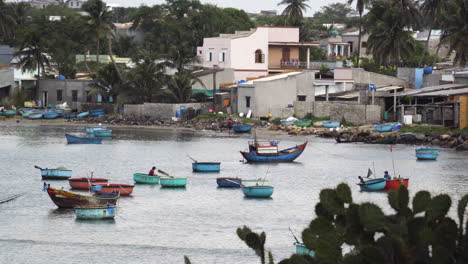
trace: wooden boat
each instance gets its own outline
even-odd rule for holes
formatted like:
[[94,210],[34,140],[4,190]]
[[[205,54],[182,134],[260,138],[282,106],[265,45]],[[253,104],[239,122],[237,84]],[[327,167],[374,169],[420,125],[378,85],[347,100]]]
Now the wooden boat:
[[260,179],[242,179],[241,182],[242,185],[245,186],[257,186],[268,185],[269,183],[269,181],[268,180]]
[[95,117],[103,115],[105,115],[105,110],[103,109],[94,109],[96,110],[91,110],[91,116]]
[[27,116],[29,119],[41,119],[43,117],[43,113],[34,113],[34,112],[30,114]]
[[178,188],[182,188],[186,186],[187,182],[187,178],[166,177],[161,177],[160,180],[160,185],[163,187]]
[[96,192],[96,193],[100,194],[111,193],[120,193],[121,196],[126,196],[130,195],[133,191],[134,187],[134,185],[126,184],[104,183],[102,184],[93,184],[92,187],[95,186],[97,187]]
[[312,257],[316,256],[315,255],[315,252],[312,250],[308,250],[310,249],[306,248],[304,244],[299,242],[294,242],[296,254],[301,255],[308,255]]
[[323,122],[330,122],[328,121],[314,121],[313,124],[314,127],[323,127]]
[[89,114],[89,112],[83,112],[78,114],[77,113],[76,117],[79,118],[87,117]]
[[65,167],[60,167],[52,169],[44,168],[46,169],[41,168],[37,166],[33,166],[36,168],[40,170],[41,172],[42,179],[49,179],[64,180],[69,179],[72,175],[72,170],[64,168]]
[[307,142],[301,145],[297,145],[294,147],[282,150],[278,150],[277,142],[264,142],[254,141],[249,143],[249,152],[240,151],[243,157],[249,162],[289,162],[293,161],[300,156],[307,146]]
[[242,123],[238,124],[234,124],[232,128],[234,132],[239,133],[246,133],[251,131],[252,127],[250,124],[245,124]]
[[281,125],[285,126],[294,125],[294,123],[297,121],[293,119],[292,120],[282,119],[284,120],[280,120]]
[[358,183],[359,186],[361,191],[371,192],[376,191],[382,191],[385,189],[386,185],[386,180],[382,178],[377,178],[379,179],[373,179],[364,181],[364,183]]
[[95,131],[102,130],[107,130],[107,127],[103,126],[96,126],[92,127],[86,127],[85,129],[87,133],[94,133]]
[[76,207],[75,210],[75,214],[77,219],[92,220],[108,219],[112,219],[115,217],[116,211],[116,206],[111,204],[110,205],[104,206],[92,206]]
[[396,190],[400,187],[399,186],[403,184],[404,186],[408,188],[409,183],[409,179],[405,179],[401,178],[402,179],[396,179],[386,180],[386,183],[385,190]]
[[118,193],[102,195],[96,195],[96,194],[92,196],[75,193],[63,190],[55,189],[44,183],[44,188],[47,192],[52,201],[60,208],[74,208],[80,206],[95,206],[111,204],[116,204],[120,196]]
[[242,189],[243,192],[245,197],[262,198],[269,198],[273,194],[274,188],[275,187],[264,185],[262,186],[243,186]]
[[101,144],[102,142],[102,138],[86,138],[74,136],[69,134],[65,134],[67,141],[68,144]]
[[93,132],[94,136],[99,137],[108,137],[112,136],[112,130],[108,129],[102,129],[100,130],[96,130]]
[[9,117],[11,116],[15,116],[17,112],[16,110],[4,110],[3,113],[4,116]]
[[59,115],[58,113],[51,111],[46,111],[43,116],[46,119],[54,119],[58,117]]
[[219,172],[220,170],[220,162],[193,162],[192,164],[192,168],[193,172]]
[[133,176],[133,178],[136,183],[149,184],[158,184],[159,182],[160,177],[158,176],[151,176],[147,174],[141,173],[134,173]]
[[70,187],[71,186],[72,189],[91,190],[90,189],[93,184],[103,184],[108,183],[108,179],[104,178],[96,178],[92,177],[94,178],[72,178],[68,179]]
[[296,122],[293,124],[299,127],[307,127],[311,126],[312,121],[310,120],[296,120],[298,121],[294,121]]
[[324,121],[323,122],[323,127],[328,128],[335,128],[340,126],[340,122]]
[[218,187],[225,188],[240,188],[241,186],[241,179],[239,178],[220,177],[219,177],[216,180]]

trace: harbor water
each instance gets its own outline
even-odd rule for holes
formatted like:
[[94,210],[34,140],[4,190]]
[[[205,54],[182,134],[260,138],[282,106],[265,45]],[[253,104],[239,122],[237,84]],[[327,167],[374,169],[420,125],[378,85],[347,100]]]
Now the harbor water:
[[[368,167],[381,177],[386,169],[391,174],[410,178],[409,189],[412,196],[419,190],[428,190],[433,195],[448,193],[452,198],[451,217],[455,217],[456,201],[468,191],[468,154],[442,148],[437,161],[416,161],[414,146],[396,145],[391,153],[388,145],[338,144],[334,141],[312,137],[293,137],[264,132],[258,133],[259,139],[279,140],[280,149],[309,141],[307,148],[295,162],[275,164],[243,164],[239,150],[247,150],[247,142],[252,136],[226,133],[144,129],[139,128],[123,129],[113,128],[113,138],[104,140],[102,145],[67,145],[64,133],[82,134],[85,127],[27,126],[11,124],[0,126],[0,200],[19,193],[24,195],[12,201],[0,204],[0,263],[159,263],[183,263],[183,257],[188,256],[193,263],[259,263],[258,256],[236,236],[236,228],[246,225],[256,232],[266,232],[266,248],[272,252],[277,263],[295,252],[294,240],[287,227],[291,227],[298,237],[314,216],[314,207],[318,200],[319,191],[324,188],[333,188],[342,181],[350,185],[355,202],[372,202],[380,206],[388,213],[392,212],[385,193],[362,193],[356,184],[359,176],[367,176]],[[43,181],[34,165],[44,168],[63,166],[73,170],[73,177],[88,177],[92,171],[94,176],[107,178],[114,183],[133,183],[133,172],[147,173],[153,165],[175,176],[189,178],[186,189],[165,189],[157,185],[136,185],[132,196],[120,198],[116,217],[112,220],[94,221],[76,220],[73,210],[58,209],[42,189]],[[241,190],[217,188],[216,177],[239,177],[245,179],[265,177],[275,189],[271,199],[257,199],[245,198]],[[221,162],[221,173],[192,173],[192,163],[187,154],[199,161]],[[68,181],[50,180],[51,187],[69,189]]]

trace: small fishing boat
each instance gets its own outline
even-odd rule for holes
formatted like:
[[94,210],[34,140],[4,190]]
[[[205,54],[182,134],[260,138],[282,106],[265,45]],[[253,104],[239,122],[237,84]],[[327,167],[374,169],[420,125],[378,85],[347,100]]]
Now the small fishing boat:
[[285,119],[281,120],[280,121],[281,125],[285,126],[294,125],[294,123],[297,121],[294,119],[291,120]]
[[374,126],[376,131],[379,132],[388,132],[392,131],[393,127],[393,125],[391,124],[379,124]]
[[340,126],[341,125],[340,122],[327,121],[323,121],[323,127],[328,128],[335,128]]
[[43,117],[46,119],[54,119],[58,117],[60,115],[53,111],[47,111],[45,112]]
[[116,204],[120,196],[118,193],[99,195],[96,194],[92,196],[75,193],[50,187],[50,184],[44,183],[43,190],[46,190],[49,196],[54,203],[60,208],[74,208],[80,206],[95,206],[111,204]]
[[409,183],[409,179],[406,179],[400,178],[398,179],[392,179],[386,180],[386,183],[385,190],[397,190],[401,184],[408,188]]
[[112,130],[108,129],[103,129],[101,130],[96,130],[93,132],[94,136],[99,137],[111,137],[112,135]]
[[69,179],[72,175],[72,170],[64,168],[65,167],[60,167],[52,169],[44,168],[46,169],[41,168],[37,166],[34,166],[35,168],[40,170],[41,172],[42,179],[47,179],[64,180]]
[[258,186],[243,186],[242,189],[243,192],[245,197],[260,198],[269,198],[273,194],[274,186],[260,185]]
[[311,126],[312,121],[310,120],[299,120],[295,121],[294,125],[300,127],[307,127]]
[[92,186],[92,190],[95,190],[97,194],[114,193],[120,193],[121,196],[127,196],[133,193],[134,185],[126,184],[105,183],[102,184],[93,184]]
[[192,168],[193,172],[219,172],[220,170],[220,162],[193,162],[192,164]]
[[30,114],[27,116],[29,119],[40,119],[42,118],[44,114],[42,113],[34,113],[34,112]]
[[417,149],[416,150],[416,156],[418,160],[436,160],[438,156],[438,153],[440,150],[436,148],[419,148]]
[[95,117],[105,115],[105,110],[103,109],[94,109],[96,110],[91,110],[91,116]]
[[87,177],[89,178],[72,178],[68,179],[70,187],[73,189],[89,190],[90,189],[92,185],[99,184],[104,184],[108,183],[108,179],[104,178],[95,178],[93,177],[91,178]]
[[251,131],[252,127],[250,124],[238,123],[239,124],[234,124],[232,128],[234,132],[239,133],[246,133]]
[[160,183],[161,187],[180,188],[182,188],[186,186],[187,182],[187,178],[168,177],[161,177],[160,179]]
[[160,177],[158,176],[151,176],[147,174],[141,173],[134,173],[133,176],[133,178],[136,183],[147,184],[158,184],[159,182]]
[[245,186],[255,186],[268,185],[269,183],[269,181],[264,179],[242,179],[241,182],[242,185]]
[[110,204],[106,206],[92,206],[76,207],[75,210],[75,214],[77,219],[90,220],[113,219],[115,217],[116,211],[116,206],[112,204]]
[[107,127],[103,126],[96,126],[92,127],[86,127],[85,129],[87,133],[91,133],[90,134],[95,132],[96,131],[103,130],[107,130]]
[[89,114],[89,112],[84,112],[77,114],[76,117],[79,118],[83,118],[88,116]]
[[304,244],[299,242],[294,242],[295,248],[295,250],[296,254],[301,255],[308,255],[312,257],[316,256],[315,255],[315,252],[312,250],[308,250],[310,249],[306,248]]
[[241,186],[241,179],[239,178],[220,177],[219,177],[216,180],[218,187],[225,188],[240,188]]
[[9,117],[11,116],[15,116],[17,112],[16,110],[4,110],[3,113],[4,116]]
[[74,136],[69,134],[65,134],[67,141],[68,144],[101,144],[102,142],[102,138],[86,138]]
[[330,122],[328,121],[314,121],[313,124],[314,127],[323,127],[323,123],[326,122]]
[[77,117],[77,113],[71,112],[66,112],[68,113],[64,113],[63,116],[65,118],[69,118],[67,119],[71,118],[75,118]]
[[385,189],[386,185],[386,180],[382,178],[379,178],[375,179],[367,180],[362,183],[358,183],[359,186],[361,191],[371,192],[376,191],[382,191]]
[[243,157],[249,162],[291,162],[300,156],[307,146],[307,141],[301,145],[297,145],[293,147],[281,150],[278,150],[278,142],[274,141],[262,141],[253,141],[249,143],[249,152],[240,151]]

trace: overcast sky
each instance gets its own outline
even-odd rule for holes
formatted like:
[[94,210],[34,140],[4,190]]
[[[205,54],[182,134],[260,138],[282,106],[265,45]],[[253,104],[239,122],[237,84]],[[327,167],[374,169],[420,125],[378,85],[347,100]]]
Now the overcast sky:
[[[255,13],[259,13],[260,10],[277,10],[279,14],[284,8],[286,6],[276,6],[281,0],[201,0],[202,3],[207,3],[214,4],[220,7],[232,7],[245,10],[246,12]],[[105,2],[110,3],[114,3],[124,7],[133,6],[140,6],[141,4],[145,4],[149,6],[156,4],[164,3],[164,0],[131,0],[133,1],[125,0],[104,0]],[[323,6],[332,3],[341,2],[339,3],[344,3],[348,0],[309,0],[308,4],[311,8],[306,11],[306,16],[311,16]]]

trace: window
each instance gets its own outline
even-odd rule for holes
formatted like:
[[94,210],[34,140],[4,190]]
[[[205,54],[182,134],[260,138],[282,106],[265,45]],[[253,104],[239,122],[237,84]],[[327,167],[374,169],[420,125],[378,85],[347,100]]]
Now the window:
[[298,101],[306,101],[306,95],[298,95],[297,98]]
[[218,59],[219,62],[225,62],[226,56],[226,51],[222,50],[224,51],[220,51]]
[[264,55],[260,49],[259,49],[255,51],[255,63],[264,63]]
[[57,101],[61,101],[59,102],[63,101],[63,97],[62,90],[58,90],[56,91],[57,93]]
[[285,61],[290,59],[290,48],[283,48],[282,51],[282,59]]
[[92,97],[90,93],[90,91],[85,91],[86,101],[87,102],[91,102],[92,101]]
[[73,2],[70,2],[71,7],[73,7]]
[[363,41],[361,45],[361,48],[367,48],[367,42],[365,41]]
[[[349,46],[350,48],[350,52],[353,53],[354,47],[353,45],[355,44],[351,41],[348,41]],[[351,55],[350,53],[349,55]]]
[[76,90],[72,90],[72,102],[77,102],[78,100],[78,91]]
[[249,96],[247,96],[245,97],[246,101],[246,107],[249,108],[250,108],[250,101],[251,97]]
[[206,60],[209,62],[211,62],[213,58],[213,52],[211,51],[210,50],[207,54]]

